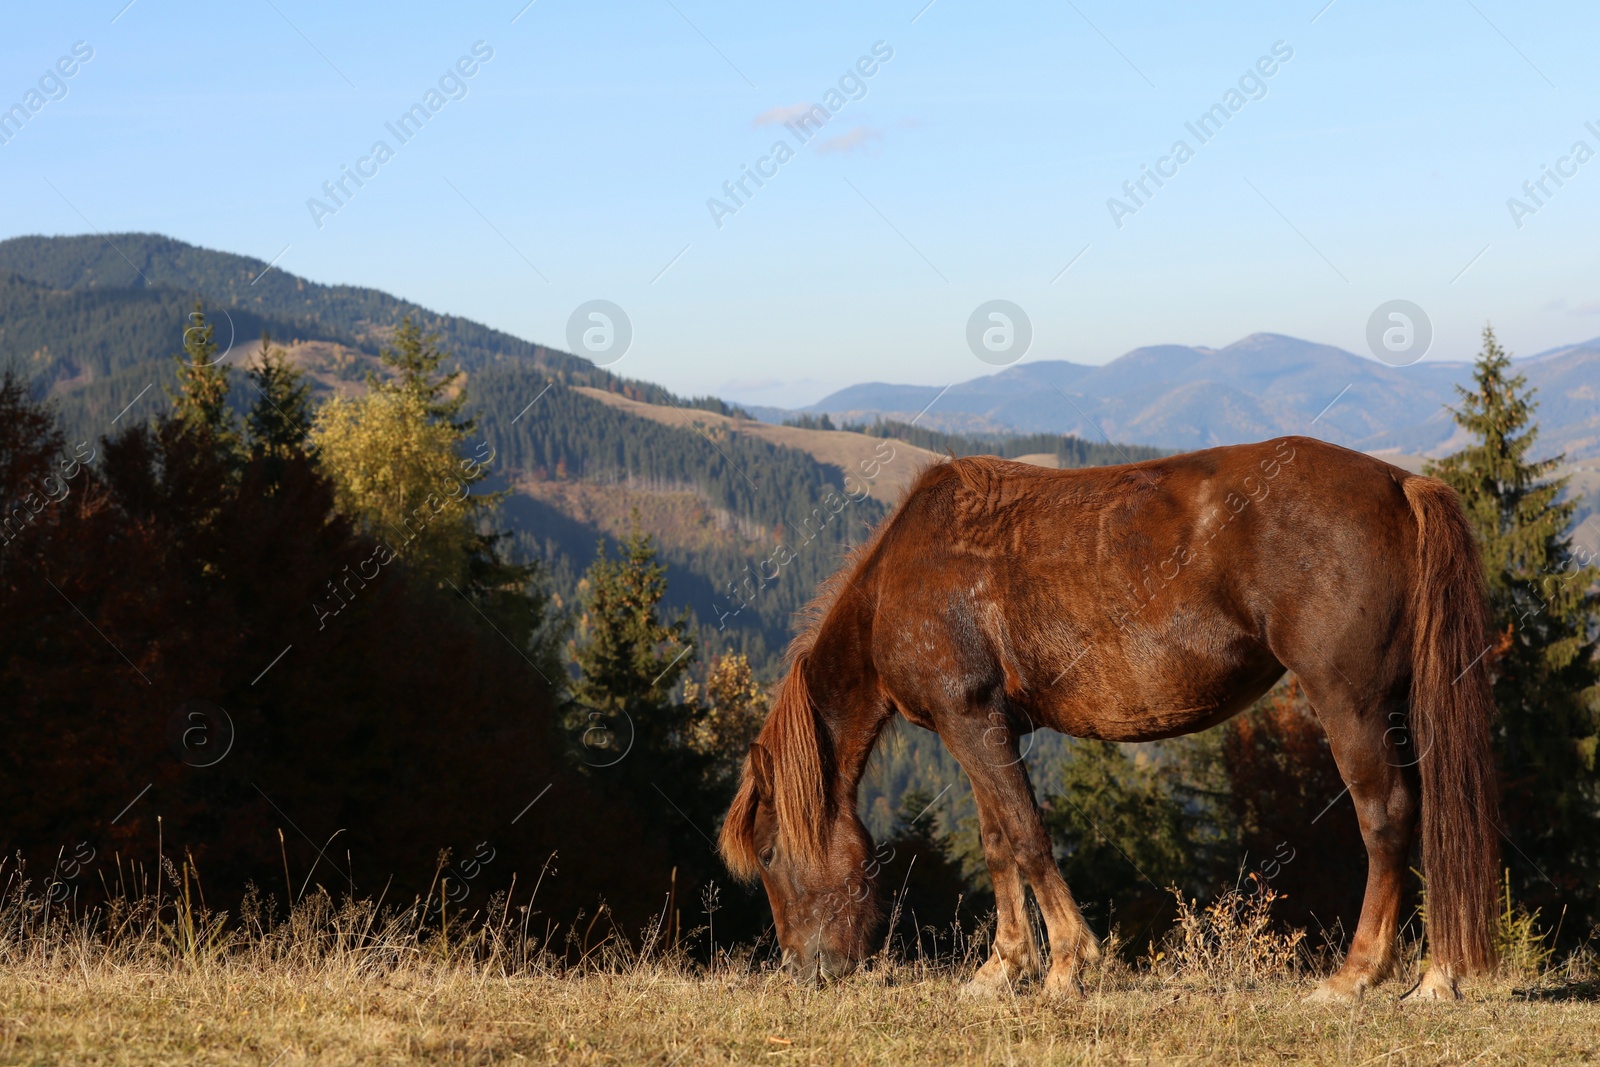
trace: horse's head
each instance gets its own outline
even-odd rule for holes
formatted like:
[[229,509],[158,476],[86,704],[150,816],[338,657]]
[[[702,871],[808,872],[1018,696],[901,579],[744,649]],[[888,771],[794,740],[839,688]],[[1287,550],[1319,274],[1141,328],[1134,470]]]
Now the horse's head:
[[759,743],[751,744],[747,777],[756,801],[749,822],[749,846],[771,907],[785,966],[798,981],[809,984],[850,974],[867,953],[868,943],[879,914],[877,903],[877,865],[873,860],[870,840],[853,807],[841,805],[828,819],[826,831],[808,842],[809,834],[782,834],[776,769],[770,752]]
[[803,983],[849,974],[864,957],[877,917],[877,866],[868,836],[855,810],[853,791],[837,780],[827,736],[820,733],[805,681],[805,656],[794,662],[757,742],[751,744],[741,784],[721,830],[721,852],[732,873],[749,883],[759,876],[769,898],[786,967]]

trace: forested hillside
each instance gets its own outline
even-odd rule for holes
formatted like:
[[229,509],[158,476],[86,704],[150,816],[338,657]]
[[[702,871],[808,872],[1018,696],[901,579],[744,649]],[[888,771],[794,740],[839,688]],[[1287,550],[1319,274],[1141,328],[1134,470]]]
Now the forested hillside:
[[1043,433],[1011,435],[967,435],[948,433],[891,420],[880,420],[858,428],[864,433],[903,441],[936,453],[957,455],[995,455],[1010,459],[1055,457],[1054,467],[1063,468],[1097,466],[1134,462],[1170,454],[1171,450],[1135,445],[1088,441],[1075,436]]
[[171,384],[170,359],[185,315],[201,300],[217,326],[219,347],[244,353],[267,327],[279,341],[314,340],[333,342],[374,357],[404,316],[440,336],[442,344],[469,372],[501,361],[536,367],[564,381],[610,389],[643,399],[728,410],[715,398],[678,398],[655,384],[620,378],[576,356],[535,344],[461,317],[439,313],[379,291],[358,286],[317,284],[271,268],[262,260],[201,248],[152,233],[21,238],[0,242],[0,355],[25,361],[34,378],[48,384],[70,433],[97,433],[151,382]]
[[[183,325],[196,300],[193,293],[170,287],[111,287],[59,288],[13,273],[0,274],[0,351],[7,362],[18,366],[56,402],[70,437],[84,440],[110,431],[112,420],[138,397],[153,404],[162,398],[162,386],[170,386],[174,377],[171,355],[181,343]],[[258,338],[265,327],[280,337],[292,335],[293,324],[254,310],[235,309],[232,313],[233,330],[243,338]],[[142,410],[141,417],[155,410],[154,406]],[[3,252],[15,241],[0,243]]]
[[[210,872],[259,883],[286,861],[317,875],[334,830],[353,846],[346,858],[424,892],[438,848],[502,849],[513,860],[478,882],[459,855],[447,879],[505,890],[556,850],[572,854],[558,902],[569,912],[603,896],[631,923],[656,912],[659,891],[699,893],[724,872],[706,848],[767,705],[796,616],[823,578],[890,513],[898,489],[937,455],[990,453],[1056,468],[1146,460],[1159,450],[1059,435],[968,436],[890,420],[840,428],[814,415],[784,427],[758,424],[713,398],[691,402],[554,351],[365,289],[313,285],[251,261],[156,238],[118,238],[137,268],[104,241],[31,239],[1,243],[0,363],[10,368],[0,462],[9,526],[0,572],[10,598],[0,667],[12,688],[7,724],[18,740],[5,781],[19,812],[6,846],[44,864],[65,841],[149,855],[181,839]],[[1194,894],[1245,875],[1277,882],[1302,925],[1349,917],[1360,892],[1359,840],[1323,734],[1292,684],[1250,713],[1195,739],[1126,747],[1035,733],[1024,755],[1069,879],[1095,929],[1155,930],[1170,907],[1169,884]],[[900,724],[875,754],[858,797],[871,832],[907,858],[884,863],[926,917],[953,915],[956,897],[985,888],[971,792],[959,767],[932,733]],[[1517,848],[1550,863],[1592,837],[1587,806],[1556,848],[1522,827]],[[1544,514],[1546,575],[1569,563],[1572,507]],[[188,747],[194,714],[228,729],[223,775]],[[1529,759],[1593,747],[1586,704]],[[757,897],[730,892],[718,926],[754,937],[764,916]],[[39,814],[22,799],[64,781],[80,807]],[[284,846],[283,800],[320,822]],[[1511,864],[1516,891],[1553,910],[1522,864]],[[613,848],[640,858],[644,882],[615,870]],[[1572,641],[1592,631],[1585,601],[1572,608]],[[1547,702],[1532,701],[1524,719],[1548,724]],[[1292,836],[1301,845],[1292,868],[1276,852]],[[939,877],[907,882],[914,856]],[[595,847],[611,817],[629,832]],[[518,821],[541,796],[553,790],[539,820]],[[257,340],[265,329],[286,349],[270,356]],[[1518,486],[1550,473],[1542,466],[1507,479]],[[1588,590],[1594,572],[1577,569],[1572,589]]]
[[[666,509],[646,527],[656,535],[669,568],[670,602],[693,608],[705,647],[746,652],[759,669],[770,674],[789,635],[792,618],[852,544],[859,542],[888,510],[860,491],[870,472],[844,472],[795,449],[778,447],[749,434],[722,432],[714,440],[689,425],[673,426],[633,416],[547,379],[539,370],[503,364],[471,378],[480,427],[500,458],[506,478],[519,489],[505,507],[525,551],[550,563],[557,589],[570,598],[602,532],[616,540],[635,507],[645,510],[655,500],[689,497],[689,515]],[[581,522],[548,490],[565,482],[603,488],[608,523]],[[788,563],[775,562],[779,546],[789,546]]]
[[[819,506],[829,486],[843,492],[844,474],[796,451],[737,436],[718,447],[686,426],[679,431],[618,413],[567,389],[578,384],[691,410],[732,411],[714,398],[679,398],[658,386],[618,377],[576,357],[361,287],[319,285],[281,272],[256,259],[207,250],[155,235],[124,235],[18,239],[0,242],[0,332],[0,361],[17,367],[53,400],[69,438],[89,441],[114,430],[124,408],[133,422],[164,409],[187,319],[198,300],[215,326],[224,361],[243,366],[264,330],[296,352],[307,342],[326,342],[358,357],[333,385],[357,387],[367,371],[381,372],[375,356],[402,318],[410,314],[468,372],[484,430],[505,457],[494,468],[503,485],[564,481],[603,484],[619,481],[651,491],[668,487],[697,496],[726,520],[727,534],[694,552],[665,536],[665,556],[673,570],[672,603],[693,608],[713,643],[747,650],[765,668],[784,642],[788,618],[839,556],[845,523],[827,522],[779,581],[755,581],[744,568],[769,556],[787,523],[800,523]],[[521,548],[546,559],[558,591],[569,602],[599,540],[617,532],[615,526],[575,520],[538,497],[519,493],[506,508]],[[884,514],[881,505],[867,500],[851,508],[857,534]],[[229,400],[241,412],[252,398],[241,388]],[[554,386],[520,422],[517,417],[549,384]],[[738,584],[748,579],[753,591],[738,595]],[[711,637],[721,616],[724,634]]]

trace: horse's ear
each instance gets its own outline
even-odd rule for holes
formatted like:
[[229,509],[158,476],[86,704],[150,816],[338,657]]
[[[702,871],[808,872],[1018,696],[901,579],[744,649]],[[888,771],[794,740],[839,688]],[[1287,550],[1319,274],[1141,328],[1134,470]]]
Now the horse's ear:
[[752,742],[749,746],[750,767],[751,775],[758,797],[764,802],[771,804],[775,795],[772,757],[769,751],[759,742]]

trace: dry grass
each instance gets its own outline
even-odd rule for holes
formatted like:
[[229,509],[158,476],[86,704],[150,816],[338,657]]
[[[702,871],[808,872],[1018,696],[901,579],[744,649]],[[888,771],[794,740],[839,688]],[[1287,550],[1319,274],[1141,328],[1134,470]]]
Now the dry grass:
[[492,1062],[632,1063],[775,1062],[834,1063],[1256,1063],[1284,1060],[1354,1064],[1575,1062],[1600,1056],[1600,1009],[1579,1000],[1524,1000],[1504,986],[1476,990],[1463,1006],[1402,1006],[1389,991],[1349,1008],[1301,1004],[1308,982],[1280,982],[1237,993],[1208,993],[1158,981],[1091,990],[1080,1003],[1056,1003],[1033,994],[984,1003],[962,999],[955,976],[888,970],[813,993],[768,974],[697,975],[659,964],[628,972],[506,976],[473,967],[418,964],[375,972],[352,966],[274,967],[230,963],[196,970],[142,966],[23,966],[0,976],[0,1060],[6,1063],[225,1064]]
[[1318,963],[1297,940],[1269,929],[1265,903],[1243,898],[1213,909],[1189,908],[1155,967],[1114,962],[1089,974],[1082,1000],[1052,1001],[1030,990],[997,999],[965,999],[959,987],[981,949],[961,961],[873,961],[863,975],[821,990],[802,990],[746,953],[722,954],[709,970],[659,948],[648,934],[636,949],[613,937],[586,947],[555,936],[555,954],[527,929],[527,914],[498,901],[486,921],[444,927],[420,905],[381,913],[370,903],[307,898],[287,922],[271,923],[251,907],[231,921],[206,913],[177,871],[162,898],[140,897],[87,917],[67,917],[16,886],[0,906],[0,1063],[136,1064],[575,1063],[1257,1063],[1287,1060],[1351,1065],[1576,1061],[1600,1056],[1600,1009],[1588,999],[1597,989],[1585,958],[1531,980],[1504,978],[1475,986],[1460,1006],[1400,1004],[1398,982],[1354,1006],[1304,1005]]

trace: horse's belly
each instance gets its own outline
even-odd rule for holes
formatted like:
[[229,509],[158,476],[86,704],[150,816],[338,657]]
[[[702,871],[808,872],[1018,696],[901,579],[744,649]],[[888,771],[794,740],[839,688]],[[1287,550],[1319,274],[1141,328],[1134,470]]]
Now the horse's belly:
[[1075,684],[1068,684],[1072,671],[1040,699],[1030,701],[1029,714],[1037,717],[1037,723],[1073,736],[1114,741],[1147,741],[1199,731],[1237,714],[1268,690],[1284,670],[1270,655],[1235,658],[1186,657],[1182,664],[1148,664],[1139,670],[1133,664],[1107,665],[1080,673]]

